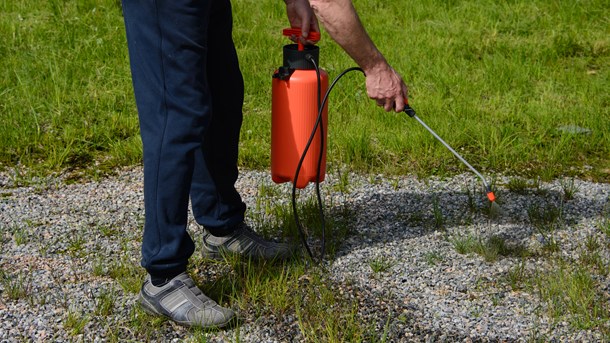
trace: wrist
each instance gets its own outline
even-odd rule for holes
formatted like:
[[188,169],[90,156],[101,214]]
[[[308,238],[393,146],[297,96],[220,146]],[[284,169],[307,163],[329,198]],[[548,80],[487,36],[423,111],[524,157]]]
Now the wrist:
[[391,68],[381,53],[378,53],[373,56],[362,63],[361,66],[366,75],[384,73],[391,69]]

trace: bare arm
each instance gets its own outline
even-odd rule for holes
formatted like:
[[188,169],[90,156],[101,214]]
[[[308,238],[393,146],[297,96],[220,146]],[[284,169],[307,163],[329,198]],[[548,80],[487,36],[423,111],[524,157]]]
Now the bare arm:
[[[292,25],[305,29],[304,25],[300,25],[291,18],[290,7],[296,8],[296,6],[306,7],[306,3],[309,3],[315,14],[331,37],[336,41],[365,72],[366,76],[366,85],[368,96],[375,101],[387,111],[394,109],[399,112],[404,108],[407,91],[407,87],[400,76],[388,63],[382,54],[377,48],[364,28],[351,1],[352,0],[285,0],[290,20]],[[293,18],[301,16],[293,14]],[[307,27],[318,28],[312,25]]]

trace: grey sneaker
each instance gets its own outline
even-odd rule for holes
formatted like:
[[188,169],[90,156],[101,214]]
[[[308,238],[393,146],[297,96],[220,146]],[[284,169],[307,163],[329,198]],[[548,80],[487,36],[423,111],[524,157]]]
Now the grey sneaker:
[[232,310],[222,307],[212,300],[203,294],[201,290],[196,286],[191,278],[186,273],[182,273],[171,280],[163,286],[159,287],[154,286],[151,282],[150,276],[147,277],[141,289],[139,296],[139,301],[144,310],[151,314],[164,316],[182,325],[206,328],[222,327],[227,325],[236,315]]
[[265,240],[254,232],[246,223],[240,223],[234,233],[228,236],[220,237],[214,236],[205,230],[203,236],[203,251],[202,253],[204,258],[218,259],[222,259],[224,254],[237,254],[247,258],[257,259],[278,260],[284,260],[289,258],[294,255],[296,251],[296,247],[290,244],[273,242]]

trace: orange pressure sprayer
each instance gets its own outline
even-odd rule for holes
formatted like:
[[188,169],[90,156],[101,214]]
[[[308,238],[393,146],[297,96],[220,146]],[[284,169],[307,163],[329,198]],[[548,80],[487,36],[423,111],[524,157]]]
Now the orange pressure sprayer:
[[[272,81],[272,123],[271,146],[271,169],[272,179],[275,183],[294,182],[297,188],[304,188],[309,182],[324,181],[326,161],[327,103],[322,110],[321,130],[317,130],[312,140],[310,137],[318,119],[320,101],[319,92],[326,93],[328,86],[328,74],[319,67],[319,83],[316,69],[319,59],[319,47],[312,45],[304,45],[300,43],[283,46],[283,65],[274,73]],[[301,37],[301,29],[284,29],[283,35]],[[314,42],[320,40],[320,34],[316,32],[310,32],[307,39]],[[297,171],[299,163],[309,141],[310,143],[307,154],[303,159],[300,170]],[[298,178],[294,180],[297,174]]]

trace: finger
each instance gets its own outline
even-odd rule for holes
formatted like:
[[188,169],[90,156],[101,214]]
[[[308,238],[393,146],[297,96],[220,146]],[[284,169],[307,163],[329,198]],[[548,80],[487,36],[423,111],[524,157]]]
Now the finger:
[[396,102],[395,100],[393,108],[395,112],[400,112],[404,110],[406,102],[405,99],[407,98],[400,96],[402,97],[397,97]]
[[312,18],[304,18],[303,22],[302,20],[301,33],[302,41],[305,43],[309,34],[310,28],[310,19]]
[[383,107],[386,112],[389,112],[393,110],[394,106],[394,101],[393,101],[390,99],[386,99],[386,100]]
[[311,18],[310,28],[311,30],[316,32],[320,32],[319,24],[316,16],[314,14]]

